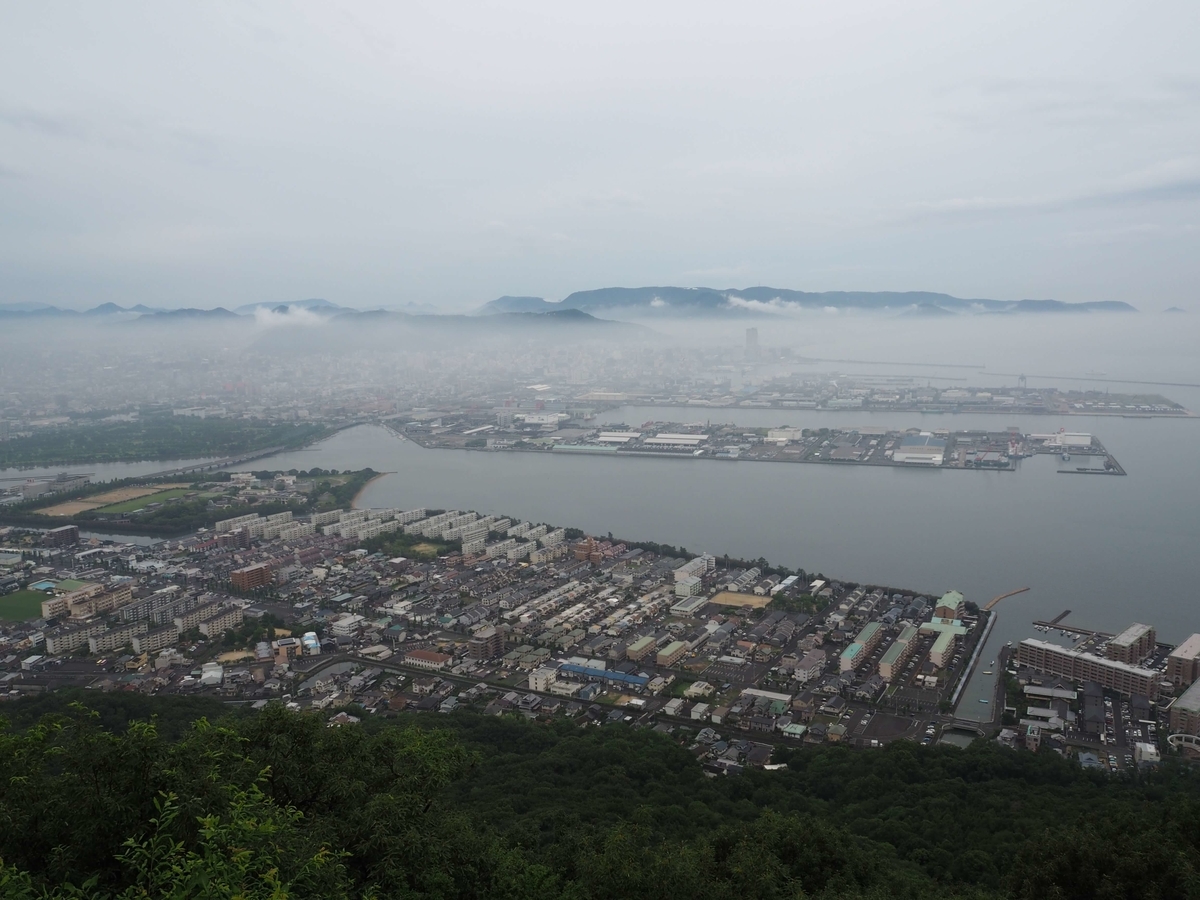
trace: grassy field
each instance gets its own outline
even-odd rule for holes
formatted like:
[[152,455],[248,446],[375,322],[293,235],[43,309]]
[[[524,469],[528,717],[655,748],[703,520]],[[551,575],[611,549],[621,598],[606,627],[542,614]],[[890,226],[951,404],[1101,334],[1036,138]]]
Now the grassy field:
[[39,591],[27,590],[21,590],[14,593],[0,597],[0,620],[15,622],[38,618],[41,616],[41,602],[49,596]]
[[133,512],[147,506],[151,503],[160,502],[181,497],[190,492],[188,488],[178,488],[162,491],[126,501],[96,508],[94,512],[109,514],[121,514]]

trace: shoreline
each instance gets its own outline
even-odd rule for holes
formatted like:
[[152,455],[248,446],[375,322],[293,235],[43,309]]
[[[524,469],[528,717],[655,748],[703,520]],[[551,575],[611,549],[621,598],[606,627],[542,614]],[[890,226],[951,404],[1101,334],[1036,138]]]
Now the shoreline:
[[[658,459],[680,461],[708,461],[724,463],[794,464],[805,465],[834,466],[848,468],[893,469],[912,471],[942,471],[1005,472],[1014,473],[1020,470],[1018,465],[1000,466],[937,465],[913,463],[870,462],[843,460],[786,459],[743,457],[735,458],[722,458],[706,454],[698,456],[652,451],[619,451],[587,447],[557,453],[557,457],[576,456],[597,456],[609,458],[621,458]],[[454,447],[435,444],[431,445],[409,436],[410,441],[426,451],[455,451],[491,453],[517,453],[555,455],[555,449],[463,447]],[[1113,456],[1106,452],[1080,455],[1096,457],[1104,456],[1113,461],[1114,469],[1098,469],[1086,474],[1122,476],[1127,474]],[[1085,474],[1074,470],[1061,470],[1067,474]],[[1029,457],[1053,455],[1045,452],[1038,452]]]
[[[248,450],[226,457],[195,457],[197,461],[179,468],[129,477],[140,478],[162,477],[174,473],[183,473],[215,468],[219,469],[242,462],[251,461],[273,455],[303,450],[325,441],[343,431],[370,422],[356,422],[337,426],[328,426],[325,433],[294,446],[286,445]],[[123,465],[159,462],[188,462],[186,457],[168,458],[123,457],[110,459],[81,458],[68,461],[54,460],[28,464],[16,464],[5,467],[0,466],[0,474],[7,472],[24,472],[32,470],[99,465]]]
[[360,498],[370,485],[379,479],[392,474],[397,474],[394,472],[380,472],[363,484],[360,489],[351,500],[350,505],[351,510],[359,508],[358,503]]
[[1191,419],[1200,418],[1200,414],[1184,408],[1177,412],[1135,412],[1060,410],[1025,408],[936,409],[913,407],[876,407],[834,408],[704,403],[676,403],[627,400],[619,404],[598,411],[597,416],[626,407],[712,410],[719,409],[789,413],[851,414],[908,413],[919,415],[1025,415],[1041,417],[1109,417],[1139,419]]

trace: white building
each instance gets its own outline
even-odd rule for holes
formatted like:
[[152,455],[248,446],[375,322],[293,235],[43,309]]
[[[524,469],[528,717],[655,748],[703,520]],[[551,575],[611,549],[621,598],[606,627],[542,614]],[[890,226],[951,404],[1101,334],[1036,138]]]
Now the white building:
[[897,463],[936,466],[942,465],[944,460],[945,446],[945,441],[927,432],[914,435],[906,435],[893,453],[893,461]]
[[363,616],[349,613],[345,613],[338,616],[330,622],[330,627],[333,634],[340,637],[349,637],[354,636],[366,620]]
[[537,669],[531,672],[528,678],[528,685],[530,690],[548,692],[557,679],[558,673],[557,668],[546,666]]

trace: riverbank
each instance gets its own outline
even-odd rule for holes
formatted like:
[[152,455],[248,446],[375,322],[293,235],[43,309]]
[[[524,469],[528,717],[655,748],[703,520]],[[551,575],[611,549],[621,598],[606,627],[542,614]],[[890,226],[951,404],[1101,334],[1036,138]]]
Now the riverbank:
[[[1141,411],[1104,410],[1091,407],[1077,409],[1071,406],[1042,407],[1026,406],[953,406],[949,405],[899,406],[891,404],[850,407],[831,407],[812,405],[788,405],[787,401],[770,403],[750,401],[727,403],[710,401],[684,402],[644,399],[633,397],[615,404],[595,406],[597,416],[627,406],[656,409],[728,410],[774,412],[783,414],[814,413],[843,415],[893,413],[899,414],[969,416],[973,415],[1004,416],[1018,415],[1040,417],[1109,417],[1133,419],[1174,418],[1192,419],[1200,418],[1199,414],[1187,408]],[[1190,387],[1197,385],[1179,385]]]
[[353,497],[350,504],[351,508],[357,508],[360,498],[370,485],[379,479],[396,473],[392,472],[379,472],[363,484]]
[[308,446],[331,436],[349,425],[300,424],[218,419],[193,420],[188,417],[159,417],[142,421],[105,425],[71,425],[37,431],[28,436],[12,438],[0,444],[0,469],[26,471],[30,469],[134,463],[157,459],[240,459]]

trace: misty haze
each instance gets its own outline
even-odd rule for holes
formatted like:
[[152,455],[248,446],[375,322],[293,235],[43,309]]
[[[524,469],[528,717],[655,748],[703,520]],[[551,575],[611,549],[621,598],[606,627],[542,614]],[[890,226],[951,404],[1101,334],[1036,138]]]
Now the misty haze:
[[1197,474],[1200,79],[1193,5],[752,7],[355,4],[0,5],[0,395],[0,893],[12,897],[812,898],[1182,898],[1200,895],[1196,765],[1200,750],[1200,486]]

